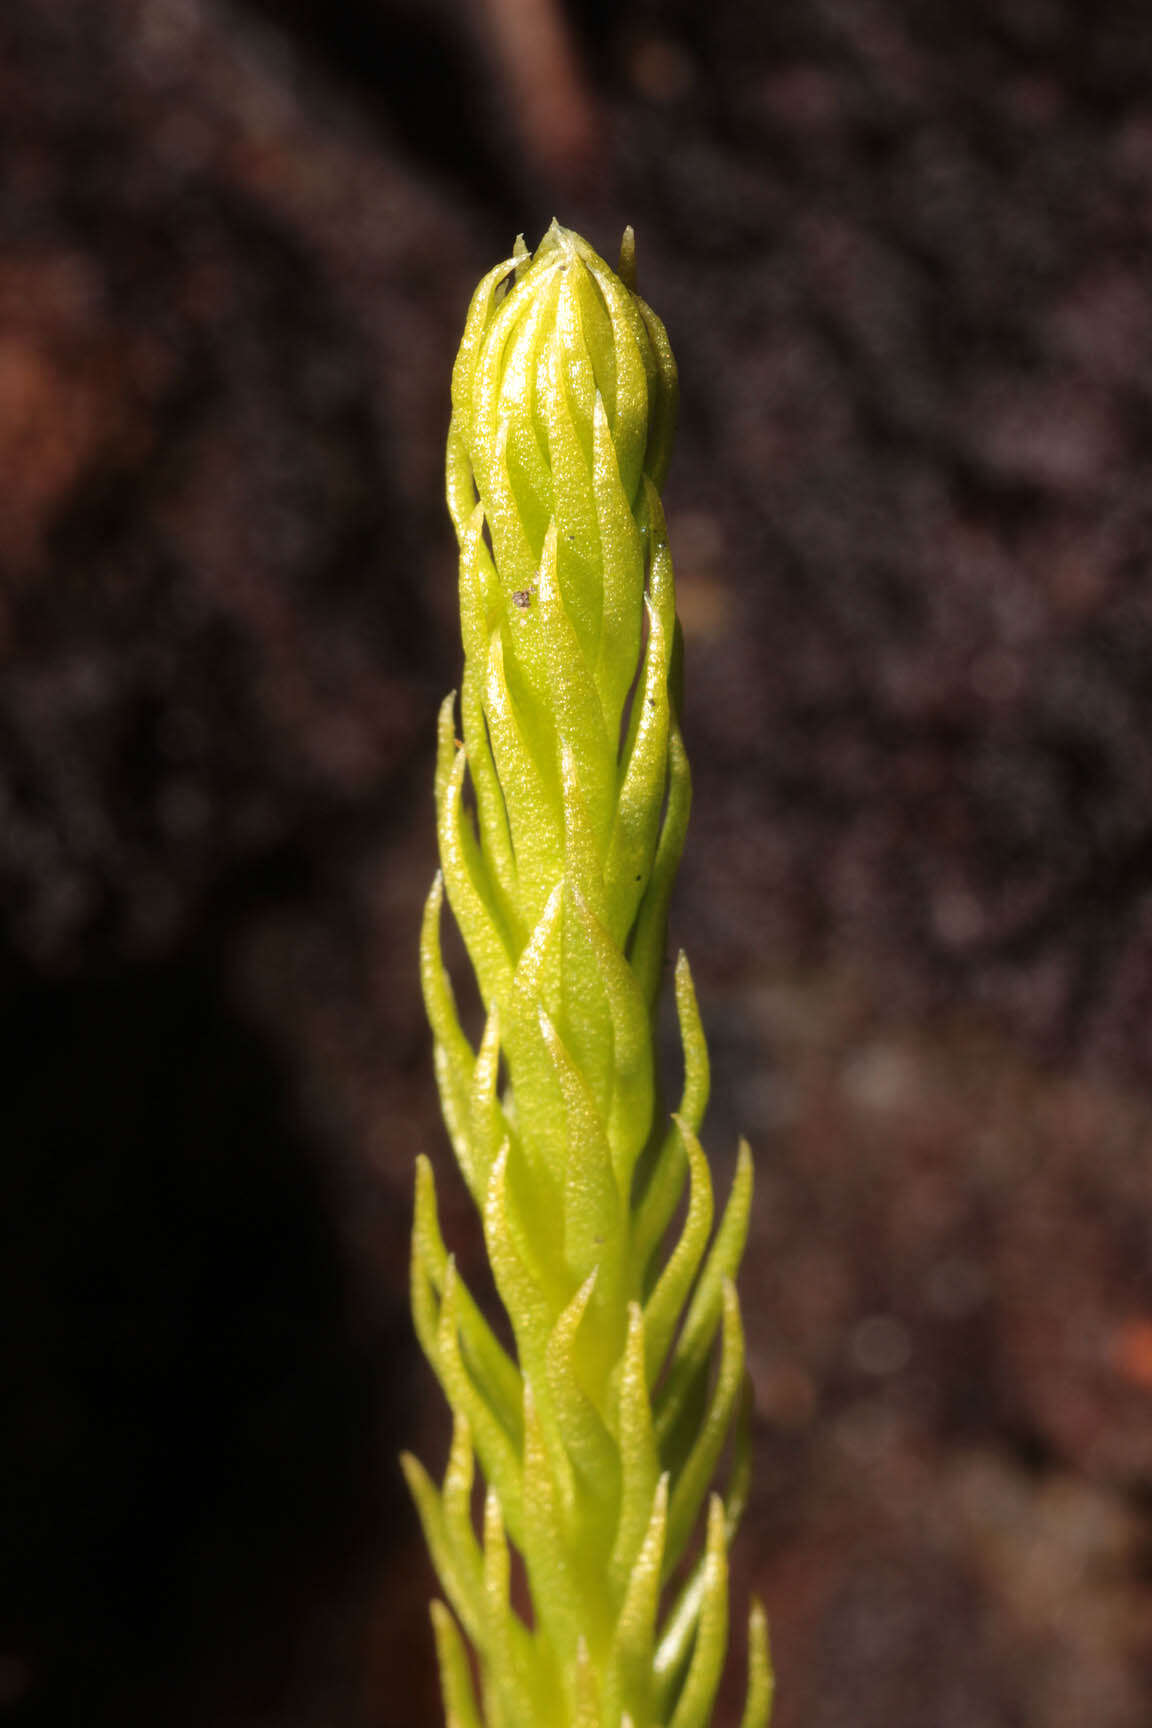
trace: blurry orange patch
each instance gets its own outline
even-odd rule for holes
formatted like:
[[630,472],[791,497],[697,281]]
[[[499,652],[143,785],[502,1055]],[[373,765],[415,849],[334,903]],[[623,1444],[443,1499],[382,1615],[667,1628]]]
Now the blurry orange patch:
[[82,478],[106,454],[124,455],[126,436],[139,429],[138,392],[120,342],[100,311],[98,292],[82,268],[69,258],[49,254],[9,258],[0,263],[0,466],[6,477],[4,509],[0,530],[0,567],[7,576],[24,576],[34,568],[55,519]]
[[0,465],[10,480],[5,512],[2,553],[4,564],[20,570],[31,561],[56,505],[70,491],[98,435],[97,410],[90,388],[67,375],[47,351],[18,332],[0,336]]
[[1120,1375],[1133,1386],[1152,1391],[1152,1317],[1138,1317],[1130,1320],[1119,1327],[1112,1338],[1112,1359]]
[[674,41],[664,36],[645,34],[635,39],[629,59],[629,70],[633,85],[641,95],[660,105],[671,105],[690,97],[696,83],[696,68],[687,51]]
[[686,637],[699,641],[720,638],[727,634],[735,616],[733,597],[725,579],[726,559],[720,524],[712,516],[701,512],[677,512],[670,518],[669,532],[676,573],[677,610]]

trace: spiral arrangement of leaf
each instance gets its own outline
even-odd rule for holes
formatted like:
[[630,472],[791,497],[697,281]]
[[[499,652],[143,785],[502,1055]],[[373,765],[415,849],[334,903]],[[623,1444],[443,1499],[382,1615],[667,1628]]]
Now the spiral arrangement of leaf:
[[[678,715],[681,645],[661,491],[674,433],[678,375],[662,323],[634,291],[635,253],[629,229],[616,273],[577,235],[554,224],[531,257],[522,243],[480,282],[453,374],[446,491],[460,547],[460,605],[465,658],[457,739],[455,695],[441,707],[436,792],[441,863],[422,925],[422,976],[444,1117],[460,1168],[482,1219],[487,1252],[516,1346],[507,1351],[462,1282],[441,1234],[431,1165],[418,1161],[411,1300],[419,1339],[454,1413],[454,1439],[441,1486],[410,1456],[403,1463],[447,1602],[432,1605],[448,1728],[704,1728],[712,1714],[728,1645],[728,1550],[747,1495],[750,1403],[736,1274],[746,1239],[752,1190],[751,1153],[742,1143],[731,1193],[716,1230],[709,1165],[699,1139],[709,1088],[708,1056],[687,959],[674,968],[684,1072],[679,1109],[664,1114],[654,1038],[671,890],[685,838],[692,789]],[[474,969],[487,1020],[476,1049],[464,1033],[440,945],[445,891]],[[773,1694],[764,1613],[752,1605],[744,1728],[765,1728]],[[524,1561],[531,1608],[513,1603],[512,1548]],[[480,1530],[472,1513],[476,1462],[486,1491]],[[728,1452],[724,1495],[711,1490]]]

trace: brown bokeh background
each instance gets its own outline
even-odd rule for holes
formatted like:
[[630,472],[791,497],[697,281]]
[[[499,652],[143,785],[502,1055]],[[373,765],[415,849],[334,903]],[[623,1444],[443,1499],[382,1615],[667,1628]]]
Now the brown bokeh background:
[[1146,1728],[1152,1701],[1152,35],[1144,0],[709,0],[6,0],[0,12],[0,1061],[0,1722],[406,1728],[440,1720],[424,1605],[433,1582],[392,1461],[401,1443],[440,1457],[446,1422],[406,1322],[406,1241],[414,1154],[437,1159],[448,1231],[473,1279],[483,1253],[439,1126],[414,960],[420,905],[435,862],[430,791],[435,706],[459,674],[452,542],[440,490],[449,370],[471,286],[523,228],[532,244],[554,212],[611,254],[625,220],[638,228],[641,287],[667,320],[683,373],[682,430],[667,497],[688,651],[687,731],[698,793],[673,930],[691,951],[715,1065],[709,1140],[723,1182],[741,1129],[757,1148],[760,1186],[743,1287],[757,1404],[755,1493],[738,1550],[734,1597],[761,1591],[773,1621],[784,1728]]

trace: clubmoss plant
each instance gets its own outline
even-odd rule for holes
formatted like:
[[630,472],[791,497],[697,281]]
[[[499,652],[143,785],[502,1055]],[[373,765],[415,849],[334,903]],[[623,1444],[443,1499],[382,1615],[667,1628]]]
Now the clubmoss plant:
[[[746,1238],[752,1187],[751,1154],[742,1143],[730,1199],[714,1234],[710,1170],[698,1137],[709,1092],[709,1063],[688,964],[681,954],[674,979],[685,1072],[677,1112],[664,1116],[654,1030],[663,971],[668,903],[687,828],[691,781],[678,719],[681,645],[660,492],[674,435],[678,376],[662,323],[635,293],[631,230],[614,273],[581,237],[554,224],[531,257],[519,242],[476,289],[454,371],[446,491],[459,542],[464,663],[457,738],[454,695],[441,707],[436,789],[441,867],[429,897],[422,935],[422,973],[443,1113],[461,1171],[481,1216],[494,1281],[510,1322],[514,1352],[502,1345],[459,1276],[441,1235],[431,1165],[418,1161],[411,1298],[418,1336],[454,1413],[454,1439],[442,1487],[410,1456],[403,1462],[447,1602],[432,1605],[448,1728],[702,1728],[710,1719],[728,1642],[727,1551],[747,1494],[749,1398],[740,1310],[733,1281]],[[475,1049],[462,1029],[440,945],[445,891],[475,972],[487,1021]],[[751,1609],[745,1728],[765,1728],[772,1688],[763,1611]],[[530,1602],[515,1601],[512,1550],[522,1556]],[[485,1488],[482,1519],[472,1513],[476,1462]],[[727,1450],[726,1493],[709,1492]]]

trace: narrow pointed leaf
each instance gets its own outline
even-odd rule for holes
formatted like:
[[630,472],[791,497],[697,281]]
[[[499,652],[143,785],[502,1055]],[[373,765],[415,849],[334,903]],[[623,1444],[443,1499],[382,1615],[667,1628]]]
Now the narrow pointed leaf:
[[684,1304],[703,1257],[712,1225],[713,1207],[712,1187],[707,1159],[696,1135],[682,1118],[676,1118],[687,1154],[690,1171],[689,1205],[682,1232],[645,1306],[645,1322],[648,1356],[648,1378],[650,1385],[656,1381],[682,1314]]
[[410,1453],[401,1455],[401,1463],[409,1490],[418,1512],[428,1549],[441,1584],[466,1630],[474,1640],[480,1636],[483,1611],[482,1579],[470,1567],[467,1556],[458,1554],[447,1533],[440,1496],[423,1467]]
[[650,1720],[653,1704],[654,1635],[660,1596],[669,1484],[666,1472],[658,1481],[645,1536],[628,1581],[627,1591],[617,1624],[610,1671],[612,1703],[642,1723]]
[[716,1385],[705,1421],[695,1438],[685,1463],[676,1476],[670,1502],[665,1564],[669,1572],[679,1560],[723,1449],[742,1390],[744,1378],[744,1341],[737,1296],[731,1280],[726,1280],[723,1294],[724,1303],[721,1356]]
[[740,1728],[767,1728],[771,1716],[774,1690],[774,1680],[769,1647],[767,1621],[762,1604],[755,1599],[750,1610],[748,1633],[748,1662],[749,1676],[745,1707]]
[[715,1495],[710,1504],[703,1593],[699,1623],[689,1668],[668,1728],[707,1728],[726,1654],[728,1630],[727,1565],[723,1507]]
[[671,1431],[688,1392],[711,1348],[723,1308],[725,1283],[736,1276],[747,1236],[753,1187],[753,1162],[747,1142],[741,1140],[734,1180],[726,1210],[695,1292],[659,1400],[657,1423],[662,1439]]
[[[459,1333],[471,1378],[516,1447],[520,1445],[522,1390],[520,1373],[482,1315],[462,1279],[456,1275],[454,1297]],[[439,1227],[434,1179],[430,1163],[422,1156],[417,1160],[416,1203],[413,1243],[420,1275],[427,1281],[436,1298],[441,1298],[448,1272],[448,1256]],[[435,1336],[424,1346],[433,1361],[439,1360],[438,1308],[434,1316]],[[419,1301],[422,1312],[429,1312],[422,1292]]]
[[442,1603],[433,1600],[430,1610],[433,1624],[445,1711],[446,1728],[483,1728],[476,1703],[469,1663],[454,1620]]
[[653,1427],[645,1364],[645,1333],[643,1312],[635,1302],[630,1307],[628,1339],[623,1360],[619,1394],[618,1435],[622,1473],[620,1517],[609,1572],[613,1587],[622,1594],[649,1525],[653,1495],[661,1474]]

